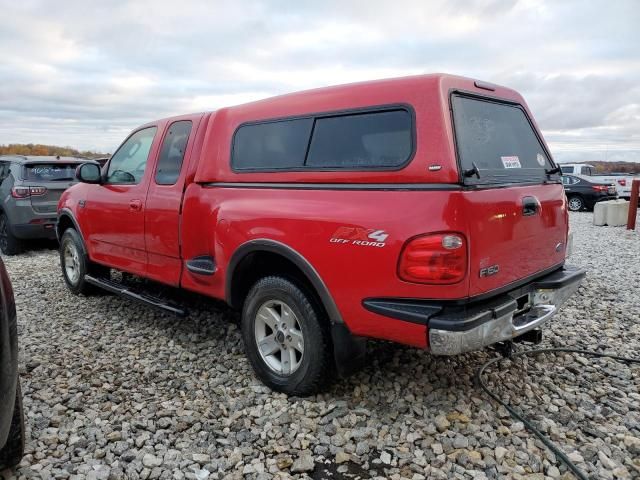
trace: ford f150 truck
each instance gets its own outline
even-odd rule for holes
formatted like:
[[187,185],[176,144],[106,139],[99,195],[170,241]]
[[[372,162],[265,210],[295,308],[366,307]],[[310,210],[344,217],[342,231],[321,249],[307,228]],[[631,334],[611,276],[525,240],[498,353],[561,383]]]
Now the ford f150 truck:
[[63,279],[74,294],[98,287],[180,314],[182,309],[113,281],[110,276],[111,268],[222,300],[241,312],[241,328],[248,357],[258,377],[271,388],[299,396],[319,390],[336,370],[342,375],[363,362],[365,338],[385,339],[427,349],[438,355],[453,355],[521,337],[532,337],[578,287],[585,272],[565,265],[569,241],[567,206],[559,171],[521,95],[510,89],[465,78],[436,74],[331,87],[291,94],[219,110],[153,121],[134,130],[102,169],[91,163],[78,168],[79,183],[67,190],[59,201],[57,230]]

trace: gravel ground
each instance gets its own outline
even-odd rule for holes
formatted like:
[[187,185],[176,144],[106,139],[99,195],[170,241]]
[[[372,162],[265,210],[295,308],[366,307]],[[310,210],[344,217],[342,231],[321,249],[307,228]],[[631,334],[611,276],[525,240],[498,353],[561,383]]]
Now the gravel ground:
[[[247,478],[410,478],[573,478],[546,448],[503,410],[487,399],[474,383],[476,368],[497,354],[489,351],[448,358],[434,358],[425,352],[381,342],[371,342],[371,362],[363,372],[335,384],[326,394],[303,399],[272,393],[253,378],[233,315],[218,303],[200,302],[187,320],[181,320],[112,296],[74,297],[63,287],[56,250],[40,247],[23,255],[4,259],[14,285],[19,317],[22,379],[28,422],[27,454],[17,471],[3,473],[8,478],[166,479]],[[502,362],[488,372],[487,380],[498,393],[533,419],[592,478],[640,478],[640,369],[612,361],[551,354]],[[640,357],[640,235],[620,228],[592,227],[590,213],[580,213],[570,216],[576,239],[572,263],[589,268],[589,278],[547,329],[543,346],[571,346]]]

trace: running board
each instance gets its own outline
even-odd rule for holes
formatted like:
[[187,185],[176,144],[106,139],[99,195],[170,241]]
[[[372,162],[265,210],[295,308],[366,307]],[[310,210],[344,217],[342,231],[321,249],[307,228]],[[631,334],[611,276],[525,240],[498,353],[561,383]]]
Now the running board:
[[102,278],[97,278],[90,275],[85,275],[84,280],[93,285],[115,294],[156,308],[176,315],[180,317],[186,317],[188,314],[187,310],[154,296],[142,293],[138,293],[131,290],[126,286],[113,280]]

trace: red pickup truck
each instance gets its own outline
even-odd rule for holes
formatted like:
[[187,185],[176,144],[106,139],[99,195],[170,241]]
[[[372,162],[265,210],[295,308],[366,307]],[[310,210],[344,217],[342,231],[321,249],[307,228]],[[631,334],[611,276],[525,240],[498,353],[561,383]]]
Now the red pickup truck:
[[241,326],[247,354],[258,377],[273,389],[302,396],[318,390],[336,371],[342,375],[363,362],[365,338],[385,339],[426,349],[437,355],[452,355],[519,338],[530,339],[579,285],[585,272],[564,265],[569,243],[567,207],[560,174],[522,97],[513,90],[461,77],[437,74],[345,85],[300,92],[210,112],[168,118],[143,125],[130,134],[101,171],[94,163],[77,168],[79,183],[66,191],[59,202],[57,230],[63,276],[71,292],[82,293],[96,286],[183,315],[181,308],[111,280],[111,268],[222,300],[242,312]]

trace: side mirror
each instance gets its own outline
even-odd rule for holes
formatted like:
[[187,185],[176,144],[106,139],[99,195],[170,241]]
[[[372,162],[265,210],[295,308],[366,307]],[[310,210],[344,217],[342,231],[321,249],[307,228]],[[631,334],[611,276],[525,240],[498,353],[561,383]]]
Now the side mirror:
[[101,173],[100,168],[97,164],[93,163],[85,163],[77,167],[75,174],[76,178],[81,182],[91,184],[97,184],[101,183]]

